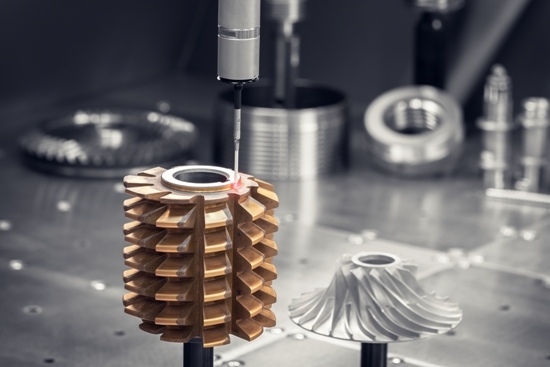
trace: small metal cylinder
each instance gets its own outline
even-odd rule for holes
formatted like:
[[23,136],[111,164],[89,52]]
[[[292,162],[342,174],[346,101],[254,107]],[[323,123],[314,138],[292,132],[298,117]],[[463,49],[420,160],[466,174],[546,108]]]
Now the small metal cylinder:
[[257,80],[259,76],[260,19],[260,0],[219,0],[218,15],[218,79],[228,82],[240,82],[244,83]]
[[516,188],[524,191],[537,192],[546,189],[548,184],[548,170],[549,166],[548,151],[548,136],[550,124],[550,102],[545,98],[529,98],[523,102],[523,110],[518,119],[523,129],[523,137],[522,156],[520,160],[521,177],[516,184]]
[[482,117],[478,119],[477,124],[478,128],[482,131],[482,149],[480,165],[483,171],[485,187],[494,188],[510,188],[512,175],[511,170],[512,148],[511,135],[512,131],[515,127],[512,116],[513,111],[512,94],[512,85],[511,80],[503,66],[499,65],[494,65],[491,72],[486,81],[484,93],[484,113]]

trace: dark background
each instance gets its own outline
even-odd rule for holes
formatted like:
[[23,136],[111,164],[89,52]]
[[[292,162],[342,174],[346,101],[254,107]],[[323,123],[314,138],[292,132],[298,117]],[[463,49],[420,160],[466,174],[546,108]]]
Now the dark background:
[[[63,0],[38,1],[20,0],[0,2],[0,114],[1,122],[18,120],[30,123],[55,109],[78,107],[96,100],[106,104],[153,108],[160,97],[170,101],[175,112],[200,119],[210,118],[211,104],[221,86],[216,85],[217,0],[89,0],[85,1]],[[373,98],[387,89],[410,83],[412,79],[413,29],[419,14],[399,0],[311,0],[308,9],[308,19],[297,27],[302,39],[301,76],[328,84],[346,91],[352,103],[352,111],[359,115]],[[530,96],[550,96],[550,21],[550,2],[546,0],[477,0],[469,2],[462,30],[454,45],[457,55],[450,60],[448,89],[465,105],[467,120],[472,121],[479,112],[483,79],[491,64],[496,61],[504,64],[513,78],[516,106],[524,98]],[[261,78],[270,77],[272,64],[271,45],[272,24],[264,20],[262,24],[262,47]],[[517,9],[508,17],[500,15],[499,10],[508,7]],[[472,50],[477,47],[485,51],[485,57],[476,58]],[[122,92],[126,97],[116,98]]]

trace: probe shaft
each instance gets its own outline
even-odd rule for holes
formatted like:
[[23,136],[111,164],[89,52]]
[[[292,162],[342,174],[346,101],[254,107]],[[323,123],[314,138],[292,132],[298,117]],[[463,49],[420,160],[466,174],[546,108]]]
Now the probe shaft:
[[234,180],[236,184],[238,182],[239,156],[239,149],[241,134],[241,108],[242,94],[243,84],[235,84],[234,87],[234,149],[235,147],[234,156]]

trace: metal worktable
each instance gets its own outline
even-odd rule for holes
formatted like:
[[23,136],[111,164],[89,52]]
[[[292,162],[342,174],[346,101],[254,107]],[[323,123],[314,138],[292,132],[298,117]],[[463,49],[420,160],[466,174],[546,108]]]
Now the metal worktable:
[[[274,285],[280,297],[274,307],[279,327],[267,331],[256,341],[248,343],[233,337],[230,345],[215,349],[216,363],[231,366],[358,366],[359,344],[340,342],[306,333],[292,324],[285,312],[291,298],[317,287],[326,286],[341,254],[376,249],[415,259],[422,285],[459,303],[465,312],[463,322],[454,332],[433,339],[390,345],[390,366],[550,366],[550,211],[546,208],[503,203],[486,199],[477,168],[479,141],[475,136],[469,137],[458,167],[452,176],[406,180],[386,175],[371,168],[363,148],[364,140],[360,127],[362,106],[353,106],[352,167],[348,172],[314,181],[300,182],[274,182],[282,205],[276,212],[281,227],[275,237],[281,254],[274,259],[280,275]],[[84,180],[63,178],[35,172],[19,164],[15,139],[41,116],[57,114],[60,108],[45,111],[31,111],[24,115],[6,117],[0,127],[0,196],[0,366],[182,366],[182,345],[159,342],[158,337],[140,331],[135,318],[124,314],[121,299],[124,292],[121,274],[125,267],[121,252],[125,245],[121,228],[125,221],[121,203],[127,197],[120,180]],[[141,87],[114,92],[85,102],[86,106],[115,105],[151,107],[163,97],[173,103],[172,111],[199,124],[205,148],[198,160],[208,163],[209,117],[207,113],[219,88],[214,82],[191,96],[182,92],[191,81],[168,79]]]

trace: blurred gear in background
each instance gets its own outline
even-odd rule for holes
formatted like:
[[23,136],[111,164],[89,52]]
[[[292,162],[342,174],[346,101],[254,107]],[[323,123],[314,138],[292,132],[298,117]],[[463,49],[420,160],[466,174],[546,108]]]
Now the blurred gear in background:
[[197,139],[198,132],[194,124],[182,118],[152,111],[126,110],[82,110],[61,118],[45,121],[20,139],[20,147],[26,163],[31,167],[51,173],[67,176],[93,178],[110,178],[121,177],[130,173],[135,173],[148,167],[163,164],[180,164],[189,159],[191,151]]

